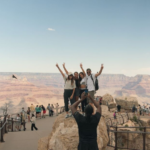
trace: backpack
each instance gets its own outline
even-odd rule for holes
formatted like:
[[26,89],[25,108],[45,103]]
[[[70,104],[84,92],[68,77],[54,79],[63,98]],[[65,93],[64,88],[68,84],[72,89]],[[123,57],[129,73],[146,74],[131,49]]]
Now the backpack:
[[96,76],[95,82],[94,84],[94,80],[91,74],[91,78],[93,82],[95,89],[96,92],[99,88],[98,81],[97,77]]

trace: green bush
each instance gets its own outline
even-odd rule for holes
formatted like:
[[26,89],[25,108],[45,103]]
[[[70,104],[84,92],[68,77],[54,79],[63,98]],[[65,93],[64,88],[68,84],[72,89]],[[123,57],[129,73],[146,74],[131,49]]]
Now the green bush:
[[132,121],[133,119],[133,121],[138,123],[138,120],[136,116],[133,116]]
[[124,127],[128,127],[127,123]]

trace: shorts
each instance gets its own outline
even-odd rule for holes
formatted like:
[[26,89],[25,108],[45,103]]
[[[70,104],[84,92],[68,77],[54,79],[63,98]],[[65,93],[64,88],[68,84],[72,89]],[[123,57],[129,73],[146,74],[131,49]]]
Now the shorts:
[[[92,99],[95,99],[94,94],[95,96],[95,91],[90,91],[88,92]],[[87,99],[87,103],[93,103],[89,97]]]
[[46,110],[43,110],[43,114],[47,113],[46,112]]
[[120,112],[120,109],[118,109],[118,112]]
[[75,91],[74,96],[75,96],[79,97],[80,95],[80,89],[79,88],[75,88]]
[[114,116],[114,119],[116,119],[116,116]]
[[36,114],[39,114],[41,112],[36,112]]

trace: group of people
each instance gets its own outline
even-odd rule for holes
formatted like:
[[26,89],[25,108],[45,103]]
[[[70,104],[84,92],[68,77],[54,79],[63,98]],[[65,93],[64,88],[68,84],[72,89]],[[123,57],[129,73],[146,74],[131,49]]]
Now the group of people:
[[[29,123],[30,121],[31,123],[31,129],[33,132],[33,129],[39,130],[38,129],[35,124],[36,120],[36,118],[45,118],[46,111],[46,107],[45,109],[44,105],[38,105],[35,107],[32,103],[30,107],[28,107],[27,111],[24,110],[24,106],[22,109],[22,110],[20,114],[18,113],[14,121],[15,123],[15,127],[17,131],[21,131],[22,127],[24,127],[23,129],[24,131],[26,130],[25,126],[26,120],[27,118]],[[49,105],[51,104],[48,104],[47,108],[49,116],[53,116],[54,114],[54,107],[56,110],[56,116],[58,115],[58,111],[59,105],[58,103],[55,104],[55,108],[53,104]],[[9,120],[11,119],[9,114],[8,119]]]
[[138,105],[136,108],[135,104],[132,108],[132,112],[134,113],[137,113],[138,116],[143,115],[144,116],[145,115],[149,115],[150,117],[150,108],[148,104],[146,105],[142,105],[144,106]]
[[[67,118],[73,115],[71,113],[70,116],[68,112],[69,110],[68,105],[68,101],[70,101],[71,105],[72,105],[80,99],[83,92],[85,92],[85,94],[89,94],[94,100],[95,91],[96,91],[95,87],[97,79],[97,78],[102,72],[103,68],[103,64],[102,64],[99,72],[95,74],[92,74],[92,72],[90,68],[87,69],[85,73],[85,71],[82,64],[80,64],[81,71],[79,74],[76,70],[74,73],[68,72],[68,71],[65,66],[65,62],[63,65],[64,70],[67,75],[67,77],[64,73],[60,68],[58,64],[56,64],[56,66],[62,75],[65,83],[64,86],[64,102],[66,114],[66,118]],[[89,97],[86,97],[82,102],[81,100],[81,104],[83,115],[85,115],[85,107],[89,104],[91,104],[93,107],[93,103]]]
[[[103,69],[103,65],[101,65],[100,71],[96,74],[92,74],[91,69],[88,68],[85,72],[81,63],[80,65],[82,72],[79,73],[75,71],[74,74],[70,72],[68,72],[64,64],[63,63],[63,67],[67,75],[67,77],[60,68],[58,64],[56,64],[56,66],[62,75],[65,83],[64,86],[64,102],[66,114],[66,118],[67,118],[73,115],[75,120],[76,120],[78,126],[79,136],[79,141],[78,150],[98,150],[97,137],[97,127],[99,123],[102,114],[101,110],[101,106],[100,103],[95,100],[95,93],[98,88],[97,83],[97,77],[101,74]],[[69,115],[69,111],[68,104],[70,100],[71,108],[71,115]],[[82,114],[77,110],[78,106],[82,107]],[[95,113],[95,106],[97,110]]]

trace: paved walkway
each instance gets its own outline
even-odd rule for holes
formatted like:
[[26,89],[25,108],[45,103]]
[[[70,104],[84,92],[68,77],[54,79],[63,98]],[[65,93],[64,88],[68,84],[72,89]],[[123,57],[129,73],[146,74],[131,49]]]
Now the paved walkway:
[[50,117],[46,116],[48,117],[42,119],[38,119],[36,122],[36,125],[38,129],[38,131],[31,131],[31,123],[27,123],[26,126],[27,130],[26,131],[14,132],[8,132],[8,134],[5,134],[4,139],[5,142],[4,143],[0,143],[0,150],[37,150],[38,144],[38,140],[43,137],[45,137],[49,135],[52,129],[53,124],[56,117]]

